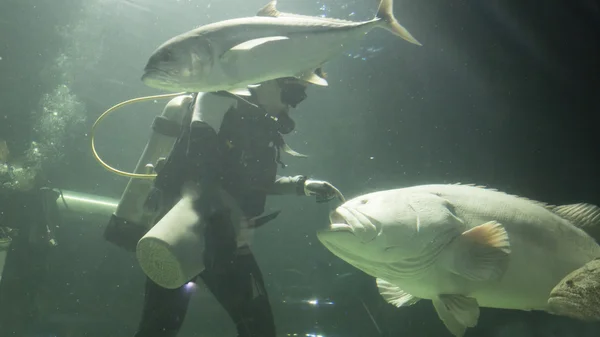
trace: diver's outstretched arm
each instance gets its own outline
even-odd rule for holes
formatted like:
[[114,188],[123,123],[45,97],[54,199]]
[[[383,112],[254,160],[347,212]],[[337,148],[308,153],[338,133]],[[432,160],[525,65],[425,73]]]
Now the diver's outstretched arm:
[[326,202],[336,198],[345,203],[344,197],[338,189],[328,182],[324,181],[309,179],[303,175],[299,175],[297,176],[292,176],[278,177],[269,192],[270,195],[291,195],[312,196],[316,196],[316,202]]

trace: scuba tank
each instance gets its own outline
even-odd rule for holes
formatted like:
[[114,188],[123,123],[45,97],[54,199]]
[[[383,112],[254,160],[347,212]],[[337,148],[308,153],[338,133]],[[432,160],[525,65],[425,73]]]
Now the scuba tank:
[[[106,240],[128,251],[135,251],[138,240],[146,233],[151,225],[155,214],[148,212],[144,209],[144,203],[153,186],[153,180],[131,178],[127,185],[115,211],[112,215],[106,228],[104,234]],[[154,170],[169,153],[180,133],[182,120],[187,111],[189,105],[193,99],[193,95],[182,95],[171,100],[167,105],[160,116],[156,117],[152,125],[152,131],[148,141],[135,169],[134,173],[146,173],[150,170]]]

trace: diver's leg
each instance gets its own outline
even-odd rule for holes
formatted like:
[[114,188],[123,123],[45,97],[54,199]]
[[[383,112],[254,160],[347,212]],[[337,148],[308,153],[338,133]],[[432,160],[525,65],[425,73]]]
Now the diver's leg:
[[241,247],[237,252],[231,263],[226,263],[227,267],[220,266],[218,270],[214,268],[208,268],[200,275],[209,289],[229,314],[236,325],[239,337],[276,337],[274,320],[260,269],[248,247]]
[[141,321],[137,332],[134,337],[175,337],[181,327],[187,311],[191,294],[184,286],[176,289],[169,289],[161,287],[148,278],[146,280],[144,304]]

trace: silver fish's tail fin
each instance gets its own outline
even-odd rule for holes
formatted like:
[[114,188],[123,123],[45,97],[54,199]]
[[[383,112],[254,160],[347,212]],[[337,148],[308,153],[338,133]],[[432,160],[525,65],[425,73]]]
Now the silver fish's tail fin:
[[378,11],[375,18],[381,19],[383,23],[382,27],[388,30],[394,34],[398,36],[411,43],[421,46],[422,44],[411,35],[412,34],[398,22],[393,13],[393,0],[381,0]]

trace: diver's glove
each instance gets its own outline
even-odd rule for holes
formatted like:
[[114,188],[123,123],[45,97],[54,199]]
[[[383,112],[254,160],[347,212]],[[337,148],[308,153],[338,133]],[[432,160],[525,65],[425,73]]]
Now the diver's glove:
[[305,195],[310,196],[316,196],[316,201],[319,203],[327,202],[337,197],[341,202],[345,202],[345,199],[341,192],[338,189],[328,182],[319,180],[305,179],[303,185],[303,190]]

